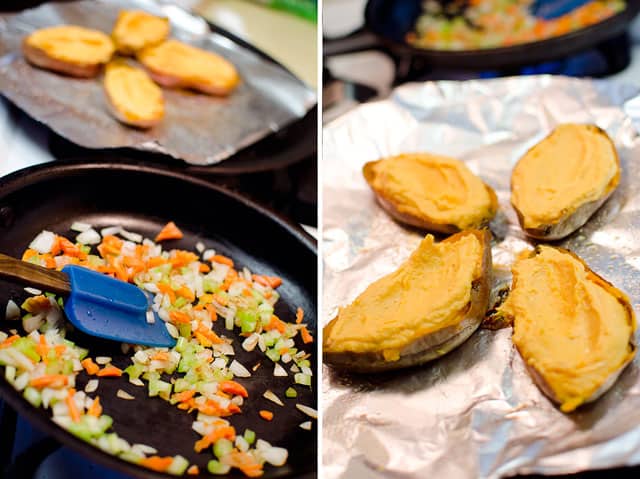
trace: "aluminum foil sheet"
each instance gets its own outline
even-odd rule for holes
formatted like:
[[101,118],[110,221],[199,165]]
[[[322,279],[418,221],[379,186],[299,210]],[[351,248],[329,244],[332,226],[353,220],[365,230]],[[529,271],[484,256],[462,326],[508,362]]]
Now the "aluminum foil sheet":
[[[509,267],[516,253],[533,245],[523,235],[509,201],[510,170],[521,155],[560,122],[593,122],[606,130],[617,146],[623,170],[621,185],[610,199],[583,228],[558,244],[576,252],[598,273],[629,294],[637,313],[640,303],[640,142],[634,123],[640,121],[640,89],[607,82],[542,76],[507,79],[409,84],[396,89],[388,100],[362,105],[325,127],[323,163],[324,325],[335,316],[338,306],[348,304],[373,281],[397,268],[422,239],[421,233],[398,225],[378,206],[360,171],[365,162],[389,155],[424,150],[460,158],[497,192],[501,211],[491,227],[496,239],[492,250],[498,283],[509,279]],[[323,476],[329,479],[434,478],[493,478],[530,473],[554,474],[640,463],[640,355],[623,373],[607,395],[569,415],[562,414],[534,385],[511,341],[512,328],[495,331],[479,330],[463,345],[441,359],[416,368],[375,375],[345,375],[324,366],[323,393]]]
[[[316,103],[314,93],[299,80],[283,69],[221,35],[211,33],[205,21],[176,6],[147,0],[86,0],[81,2],[47,4],[21,13],[0,17],[0,92],[28,114],[71,141],[88,148],[126,147],[164,153],[192,164],[203,165],[216,163],[301,117]],[[171,19],[172,37],[225,56],[236,66],[242,79],[240,86],[227,98],[218,98],[192,92],[165,89],[165,117],[161,124],[147,131],[130,128],[119,123],[109,114],[100,79],[75,79],[32,67],[25,61],[20,52],[20,43],[25,35],[38,28],[62,24],[76,24],[110,33],[119,10],[139,8]]]

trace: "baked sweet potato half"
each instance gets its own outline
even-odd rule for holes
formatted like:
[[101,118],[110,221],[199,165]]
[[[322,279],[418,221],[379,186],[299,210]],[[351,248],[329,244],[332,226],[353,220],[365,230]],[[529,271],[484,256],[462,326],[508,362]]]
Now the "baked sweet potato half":
[[552,133],[529,150],[514,167],[511,178],[512,204],[517,213],[520,224],[527,235],[538,239],[553,240],[560,239],[570,234],[586,223],[593,214],[609,197],[619,184],[621,170],[618,156],[614,144],[605,131],[594,125],[564,124],[555,128]]
[[140,10],[121,10],[119,14],[111,35],[118,52],[124,55],[131,55],[144,48],[154,46],[159,44],[166,40],[170,32],[170,24],[167,18],[159,17]]
[[413,153],[394,156],[366,163],[363,168],[363,174],[367,182],[374,192],[379,203],[397,221],[430,231],[452,234],[467,229],[485,227],[495,215],[499,205],[494,190],[472,173],[462,161],[452,158],[424,153]]
[[397,270],[373,283],[349,305],[341,309],[336,317],[324,328],[323,337],[324,362],[337,368],[359,372],[374,372],[401,368],[421,364],[440,357],[463,343],[479,326],[487,310],[490,290],[491,264],[490,232],[486,231],[469,230],[454,235],[439,243],[435,243],[433,236],[428,235],[406,261]]
[[534,381],[551,400],[558,404],[563,412],[571,412],[582,404],[595,400],[610,388],[624,368],[635,357],[636,349],[634,337],[636,326],[635,314],[626,295],[591,270],[585,262],[573,253],[564,249],[541,245],[536,250],[517,259],[512,268],[513,279],[511,292],[499,310],[513,321],[513,341]]
[[22,48],[25,59],[30,63],[38,67],[54,71],[71,76],[83,78],[91,78],[97,76],[103,66],[111,59],[115,50],[112,40],[105,34],[99,31],[72,25],[63,25],[45,28],[34,31],[23,39]]

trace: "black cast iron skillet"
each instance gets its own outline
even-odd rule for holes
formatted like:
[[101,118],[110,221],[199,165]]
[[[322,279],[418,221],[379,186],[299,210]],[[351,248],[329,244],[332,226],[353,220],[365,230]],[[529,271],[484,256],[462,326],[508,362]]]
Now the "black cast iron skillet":
[[421,0],[408,0],[400,2],[392,0],[368,0],[365,11],[365,28],[343,39],[325,41],[324,55],[332,55],[378,48],[382,48],[394,55],[404,58],[411,57],[420,58],[432,66],[460,69],[499,69],[512,68],[562,58],[589,48],[624,32],[640,10],[640,0],[626,0],[626,9],[619,13],[597,24],[560,36],[534,42],[506,47],[460,51],[448,51],[416,48],[408,44],[405,40],[406,33],[412,30],[416,20],[421,12]]
[[[304,233],[273,214],[237,195],[209,183],[184,175],[152,167],[122,163],[79,162],[59,162],[22,170],[0,179],[0,251],[19,257],[34,236],[44,228],[67,236],[73,221],[86,221],[98,227],[117,224],[151,238],[169,220],[175,221],[186,235],[182,240],[165,242],[164,249],[179,248],[193,250],[198,240],[235,260],[236,268],[246,266],[253,272],[282,276],[283,284],[278,290],[282,297],[276,305],[276,314],[289,321],[293,320],[297,306],[304,308],[306,321],[317,332],[316,287],[317,256],[313,241]],[[298,425],[309,418],[295,408],[296,401],[317,408],[317,384],[315,378],[311,389],[297,386],[298,399],[286,399],[284,390],[293,384],[293,377],[273,377],[273,364],[258,351],[246,352],[238,344],[242,338],[234,332],[229,334],[234,340],[237,360],[249,367],[262,362],[252,378],[238,379],[249,391],[250,399],[244,404],[242,413],[229,419],[239,432],[248,427],[256,432],[258,437],[289,450],[288,464],[281,468],[265,467],[265,478],[295,477],[312,475],[316,469],[317,445],[315,420],[312,431],[301,430]],[[213,456],[209,453],[196,454],[192,449],[199,436],[190,429],[195,415],[177,409],[161,399],[148,397],[145,389],[129,384],[125,374],[122,378],[101,379],[98,391],[105,413],[115,418],[113,429],[130,443],[145,443],[157,448],[159,455],[182,455],[199,466],[202,476],[208,476],[205,465]],[[138,478],[171,477],[122,461],[76,438],[54,424],[46,411],[32,407],[6,380],[0,378],[0,395],[10,406],[40,429],[95,462]],[[90,350],[90,355],[109,355],[117,367],[125,368],[130,362],[118,343],[99,340],[74,331],[70,338]],[[12,298],[19,304],[27,295],[20,286],[0,281],[0,305]],[[284,408],[261,398],[265,389],[271,389],[286,403]],[[272,410],[275,416],[272,422],[262,421],[257,412],[262,409]],[[120,388],[136,396],[136,401],[121,400],[115,395]],[[0,329],[21,328],[19,323],[2,319]],[[304,349],[312,353],[312,366],[318,365],[314,343]],[[78,391],[86,385],[87,377],[83,371],[78,378]],[[224,324],[214,323],[214,329],[222,331]],[[236,471],[228,477],[245,477]]]

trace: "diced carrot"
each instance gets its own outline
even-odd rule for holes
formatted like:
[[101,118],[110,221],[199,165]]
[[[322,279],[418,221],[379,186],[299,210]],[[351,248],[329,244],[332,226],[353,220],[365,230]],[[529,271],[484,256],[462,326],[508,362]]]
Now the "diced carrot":
[[66,238],[58,235],[58,244],[63,253],[68,256],[75,257],[83,257],[87,255],[82,252],[78,246],[74,244]]
[[217,263],[226,265],[232,268],[234,267],[234,263],[232,259],[222,255],[215,255],[210,258],[211,263],[212,262],[216,262]]
[[265,330],[269,331],[275,329],[282,333],[284,333],[286,329],[286,324],[282,321],[276,316],[272,314],[270,321],[264,328]]
[[187,313],[180,311],[176,310],[169,312],[169,317],[174,323],[178,323],[187,324],[191,322],[191,318]]
[[179,402],[183,402],[188,400],[194,397],[196,391],[192,389],[193,390],[186,390],[179,393],[176,393],[172,395],[171,399],[176,401]]
[[186,299],[190,302],[193,302],[195,299],[195,295],[193,291],[186,286],[182,286],[176,290],[176,294]]
[[211,347],[213,344],[213,342],[203,334],[201,332],[197,331],[194,334],[195,337],[202,346],[207,347]]
[[224,343],[224,340],[217,335],[214,331],[201,324],[200,324],[197,331],[212,342],[214,344],[220,344]]
[[282,284],[282,279],[276,276],[272,276],[260,275],[253,274],[252,279],[256,282],[264,286],[268,286],[274,289]]
[[168,262],[168,260],[167,260],[161,256],[154,256],[156,257],[149,258],[146,263],[147,270],[148,269],[149,269],[159,266]]
[[273,412],[265,410],[260,410],[259,413],[260,417],[268,421],[270,421],[272,420],[274,415]]
[[199,272],[204,273],[208,273],[211,269],[207,264],[203,263],[202,262],[199,266]]
[[200,473],[199,468],[197,465],[191,465],[187,470],[187,474],[190,475],[197,475]]
[[89,357],[88,357],[81,361],[81,364],[89,375],[95,375],[100,369],[100,367]]
[[169,359],[169,355],[167,352],[161,351],[162,352],[158,352],[152,356],[151,357],[150,359],[152,360],[165,361]]
[[165,283],[157,283],[156,285],[160,291],[161,292],[169,296],[170,302],[174,303],[176,299],[176,296],[174,291],[169,284]]
[[300,331],[302,339],[305,344],[313,342],[313,337],[305,326],[303,326]]
[[226,306],[228,303],[228,299],[219,294],[215,293],[213,295],[213,299],[222,306]]
[[204,436],[194,444],[194,449],[196,452],[200,452],[213,444],[219,440],[223,438],[228,439],[232,441],[235,440],[236,434],[235,428],[232,426],[224,426],[213,430],[212,432]]
[[47,387],[58,389],[63,387],[68,384],[68,378],[66,375],[58,374],[52,375],[45,375],[35,378],[31,379],[30,384],[33,388],[41,389]]
[[188,251],[180,250],[174,250],[172,256],[169,260],[173,267],[177,268],[185,266],[198,260],[198,256]]
[[20,338],[20,336],[16,334],[11,336],[6,339],[1,343],[0,344],[0,348],[5,348],[10,346],[14,342],[18,339]]
[[215,307],[211,304],[207,304],[206,303],[205,308],[209,313],[210,317],[211,320],[215,322],[217,319],[217,313]]
[[25,250],[22,257],[22,261],[27,261],[35,256],[38,256],[38,252],[34,250],[29,248],[30,249]]
[[107,256],[112,255],[119,255],[123,244],[122,240],[112,235],[108,235],[103,238],[102,243],[97,247],[98,251],[103,258],[107,258]]
[[222,391],[234,395],[238,395],[247,398],[248,394],[247,390],[240,384],[234,381],[229,380],[227,381],[223,381],[218,384],[218,389]]
[[75,393],[75,389],[71,387],[68,391],[67,399],[66,397],[65,401],[69,411],[69,414],[73,422],[80,422],[80,413],[77,408],[75,401],[73,397]]
[[40,343],[35,346],[36,351],[41,358],[42,358],[43,362],[48,363],[48,355],[49,349],[47,344],[45,335],[40,335],[39,342]]
[[122,375],[122,370],[114,366],[107,366],[97,372],[97,376],[100,377],[118,377]]
[[23,303],[23,309],[30,313],[35,313],[50,309],[51,308],[51,304],[49,300],[46,296],[42,295],[30,297]]
[[302,323],[304,316],[304,312],[302,308],[298,307],[296,313],[296,323],[298,324]]
[[171,465],[173,461],[173,457],[168,457],[150,456],[152,457],[145,458],[140,461],[139,464],[145,467],[158,472],[165,472]]
[[178,239],[182,239],[184,235],[172,220],[165,225],[157,235],[155,239],[156,242],[167,240]]
[[54,348],[56,356],[60,356],[66,349],[66,345],[62,344],[58,345],[55,345]]
[[88,415],[95,417],[99,417],[102,413],[102,407],[100,403],[100,399],[97,395],[87,412]]
[[257,462],[253,456],[245,452],[235,450],[230,453],[230,464],[237,468],[247,476],[250,477],[260,477],[263,473],[263,465]]

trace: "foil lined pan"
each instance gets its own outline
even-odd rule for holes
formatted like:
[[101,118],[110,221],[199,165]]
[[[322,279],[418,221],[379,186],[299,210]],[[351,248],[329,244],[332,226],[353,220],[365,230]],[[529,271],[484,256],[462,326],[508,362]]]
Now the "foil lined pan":
[[[211,32],[205,21],[176,6],[147,0],[84,0],[79,2],[46,4],[16,15],[6,15],[0,18],[0,92],[25,112],[70,141],[89,148],[103,148],[126,147],[163,153],[196,165],[208,165],[222,161],[238,151],[303,116],[315,103],[315,94],[299,80],[282,68],[219,34]],[[238,88],[227,98],[218,98],[192,92],[165,89],[165,117],[161,124],[147,131],[127,127],[118,122],[109,114],[100,79],[75,79],[30,66],[21,55],[20,46],[23,37],[35,29],[61,24],[76,24],[110,33],[120,9],[142,9],[154,14],[171,17],[172,37],[225,56],[236,66],[242,79]]]
[[[578,253],[597,272],[630,295],[636,313],[640,305],[640,143],[635,124],[640,121],[640,93],[638,89],[609,82],[542,76],[478,81],[408,84],[397,89],[388,100],[363,105],[326,126],[323,134],[324,267],[323,324],[334,317],[339,306],[348,304],[374,280],[394,270],[418,244],[423,235],[396,224],[376,203],[360,172],[364,163],[383,156],[421,150],[458,157],[497,191],[501,211],[492,223],[495,288],[510,280],[509,267],[516,253],[534,244],[523,235],[509,201],[510,171],[520,156],[561,122],[595,123],[606,130],[617,146],[623,171],[620,187],[583,228],[557,244]],[[640,355],[624,372],[605,396],[568,416],[560,412],[533,383],[511,341],[511,328],[496,331],[479,330],[463,345],[441,359],[416,368],[375,375],[347,375],[323,366],[323,475],[329,479],[434,478],[494,478],[527,473],[555,474],[640,463]]]

